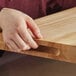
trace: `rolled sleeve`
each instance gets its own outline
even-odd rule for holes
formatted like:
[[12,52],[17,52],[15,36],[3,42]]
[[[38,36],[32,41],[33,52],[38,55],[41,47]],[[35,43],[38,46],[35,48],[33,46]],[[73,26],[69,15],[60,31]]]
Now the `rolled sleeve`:
[[47,9],[46,10],[47,14],[51,14],[56,12],[64,10],[69,8],[76,7],[76,0],[48,0],[47,5]]
[[46,8],[47,15],[50,14],[57,12],[62,10],[62,7],[58,4],[56,0],[48,0],[47,5],[47,10]]
[[64,9],[66,9],[71,8],[76,6],[76,0],[57,0],[57,3]]

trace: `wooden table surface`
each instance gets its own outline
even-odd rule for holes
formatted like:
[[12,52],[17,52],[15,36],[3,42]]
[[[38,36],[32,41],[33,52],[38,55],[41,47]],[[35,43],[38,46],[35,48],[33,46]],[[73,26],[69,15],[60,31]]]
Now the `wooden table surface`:
[[[53,59],[64,61],[69,62],[76,63],[76,7],[70,9],[57,13],[47,16],[37,19],[35,21],[38,25],[44,38],[41,40],[36,40],[40,46],[39,48],[35,50],[31,49],[32,50],[17,52],[20,53],[30,55],[41,57]],[[7,51],[10,51],[6,46],[4,42],[3,41],[2,34],[0,34],[0,49]]]

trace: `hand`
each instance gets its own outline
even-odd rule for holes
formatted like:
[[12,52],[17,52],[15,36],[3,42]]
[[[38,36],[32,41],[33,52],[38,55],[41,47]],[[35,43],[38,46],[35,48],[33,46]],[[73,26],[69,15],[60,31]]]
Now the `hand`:
[[[7,8],[3,8],[1,12],[0,13],[0,25],[3,31],[2,32],[4,41],[10,50],[13,51],[28,50],[31,48],[35,48],[34,49],[38,47],[38,44],[34,41],[33,36],[35,37],[36,38],[42,38],[42,36],[39,29],[36,24],[33,20],[32,18],[25,14],[17,10]],[[34,36],[31,35],[29,31],[30,30],[33,35]]]

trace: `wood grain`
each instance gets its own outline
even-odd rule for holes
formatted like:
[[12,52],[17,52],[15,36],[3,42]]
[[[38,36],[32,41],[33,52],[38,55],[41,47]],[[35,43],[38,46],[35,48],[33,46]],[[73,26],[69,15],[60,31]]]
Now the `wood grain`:
[[[39,48],[35,50],[33,49],[26,51],[21,51],[17,53],[20,53],[30,55],[41,57],[52,59],[53,59],[69,62],[76,63],[76,7],[70,9],[57,13],[47,16],[37,19],[35,21],[38,25],[44,38],[40,40],[36,39],[37,43],[41,46]],[[2,34],[0,34],[0,49],[7,51],[10,51],[6,46],[4,42],[3,41]]]

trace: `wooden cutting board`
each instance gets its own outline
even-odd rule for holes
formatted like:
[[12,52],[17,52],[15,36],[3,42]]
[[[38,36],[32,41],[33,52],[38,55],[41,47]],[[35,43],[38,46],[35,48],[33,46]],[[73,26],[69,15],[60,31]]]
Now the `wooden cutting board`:
[[[35,21],[38,25],[44,38],[41,40],[36,40],[39,45],[42,45],[37,49],[35,50],[33,49],[26,51],[17,52],[20,53],[29,55],[36,56],[46,58],[59,60],[69,62],[76,63],[76,7],[69,9],[61,12],[46,16],[35,20]],[[7,51],[10,51],[6,46],[4,42],[3,41],[2,34],[0,34],[0,49]]]

